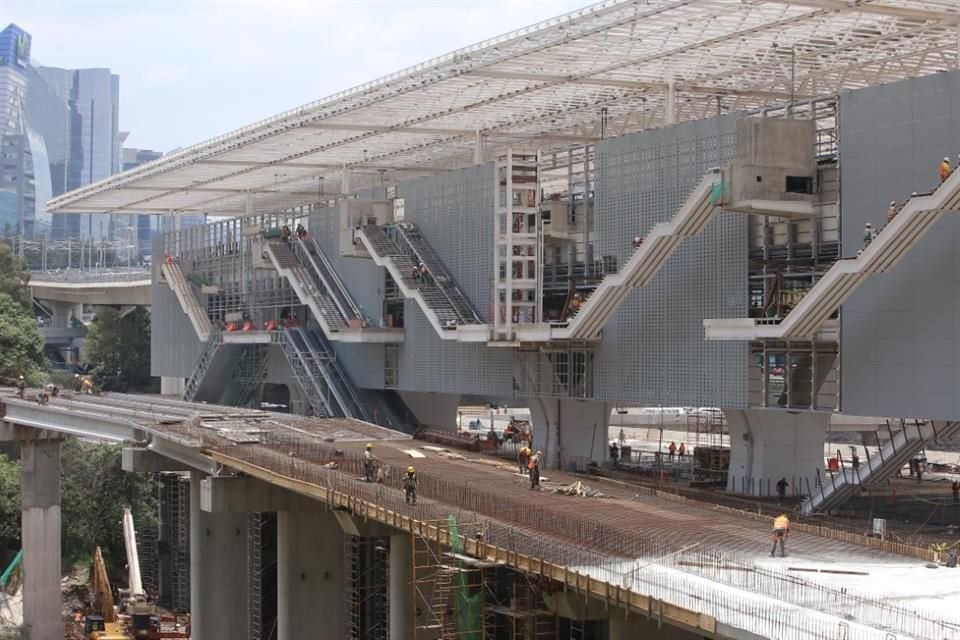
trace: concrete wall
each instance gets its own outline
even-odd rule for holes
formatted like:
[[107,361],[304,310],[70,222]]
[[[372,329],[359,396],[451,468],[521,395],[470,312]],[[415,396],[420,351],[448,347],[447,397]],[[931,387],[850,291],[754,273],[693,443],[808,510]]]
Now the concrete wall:
[[[960,216],[947,213],[893,270],[865,281],[842,307],[841,380],[841,406],[845,413],[945,419],[960,417],[960,259]],[[840,103],[840,134],[843,256],[853,256],[861,246],[864,223],[882,227],[890,200],[904,201],[911,193],[928,191],[938,183],[936,173],[939,160],[948,155],[955,166],[960,146],[960,74],[954,71],[843,94]]]

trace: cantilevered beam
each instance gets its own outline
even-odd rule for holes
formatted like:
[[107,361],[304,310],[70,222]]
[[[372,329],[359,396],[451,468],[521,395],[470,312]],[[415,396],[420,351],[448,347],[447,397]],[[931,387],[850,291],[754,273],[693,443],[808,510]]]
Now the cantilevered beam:
[[907,18],[933,21],[943,21],[950,22],[960,19],[960,12],[950,12],[916,8],[899,5],[875,3],[868,0],[761,0],[769,4],[786,4],[798,6],[805,6],[826,9],[839,12],[863,13]]

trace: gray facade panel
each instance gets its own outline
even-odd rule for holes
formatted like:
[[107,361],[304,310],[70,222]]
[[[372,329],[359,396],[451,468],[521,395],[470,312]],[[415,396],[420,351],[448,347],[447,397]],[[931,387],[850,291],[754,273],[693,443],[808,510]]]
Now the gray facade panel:
[[[604,329],[597,374],[599,398],[616,402],[746,407],[748,351],[743,343],[704,341],[703,318],[743,317],[747,309],[747,216],[721,212],[699,236],[686,240],[647,286],[632,292]],[[624,264],[632,252],[631,238],[671,219],[707,170],[733,159],[736,149],[736,116],[726,116],[617,138],[597,144],[597,256],[616,256],[618,264]]]
[[[960,375],[960,219],[949,214],[940,220],[891,271],[877,276],[858,288],[842,308],[841,381],[843,411],[852,414],[954,419],[960,416],[960,392],[955,383]],[[882,227],[889,201],[903,202],[912,192],[926,192],[937,185],[936,169],[940,160],[947,155],[955,166],[960,144],[960,72],[933,75],[843,94],[840,103],[841,190],[843,210],[843,256],[853,257],[862,246],[862,230],[866,221]]]
[[161,279],[159,263],[153,269],[153,283],[151,289],[151,375],[188,378],[205,346],[197,337],[192,324],[180,305],[176,296]]
[[[344,284],[364,313],[376,324],[382,321],[382,301],[384,281],[384,270],[373,263],[370,259],[347,257],[341,257],[339,246],[339,210],[335,208],[323,208],[312,212],[309,219],[310,233],[318,242]],[[363,388],[382,389],[384,382],[384,350],[381,344],[348,344],[332,343],[339,361],[355,385]]]

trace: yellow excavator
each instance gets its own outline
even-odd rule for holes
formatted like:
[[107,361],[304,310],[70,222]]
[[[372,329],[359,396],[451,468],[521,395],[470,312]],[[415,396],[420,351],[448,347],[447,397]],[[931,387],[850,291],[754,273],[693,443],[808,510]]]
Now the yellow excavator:
[[114,604],[113,596],[101,550],[97,546],[91,568],[91,592],[94,599],[94,613],[85,617],[84,632],[86,640],[133,640],[132,636],[126,633],[118,619]]

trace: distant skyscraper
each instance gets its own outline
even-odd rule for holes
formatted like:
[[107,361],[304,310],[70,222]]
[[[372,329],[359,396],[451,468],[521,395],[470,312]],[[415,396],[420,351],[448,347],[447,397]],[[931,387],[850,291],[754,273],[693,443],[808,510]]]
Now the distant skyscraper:
[[[140,214],[136,216],[136,242],[139,255],[143,256],[151,254],[152,237],[160,231],[160,215]],[[126,171],[160,158],[163,154],[156,151],[132,148],[122,148],[122,170]],[[126,139],[126,132],[121,132],[121,138]]]
[[51,180],[46,150],[43,138],[32,126],[25,114],[31,40],[30,35],[13,23],[0,32],[0,190],[4,204],[4,214],[0,229],[3,233],[31,235],[49,225],[49,218],[46,214],[46,202],[51,193]]

